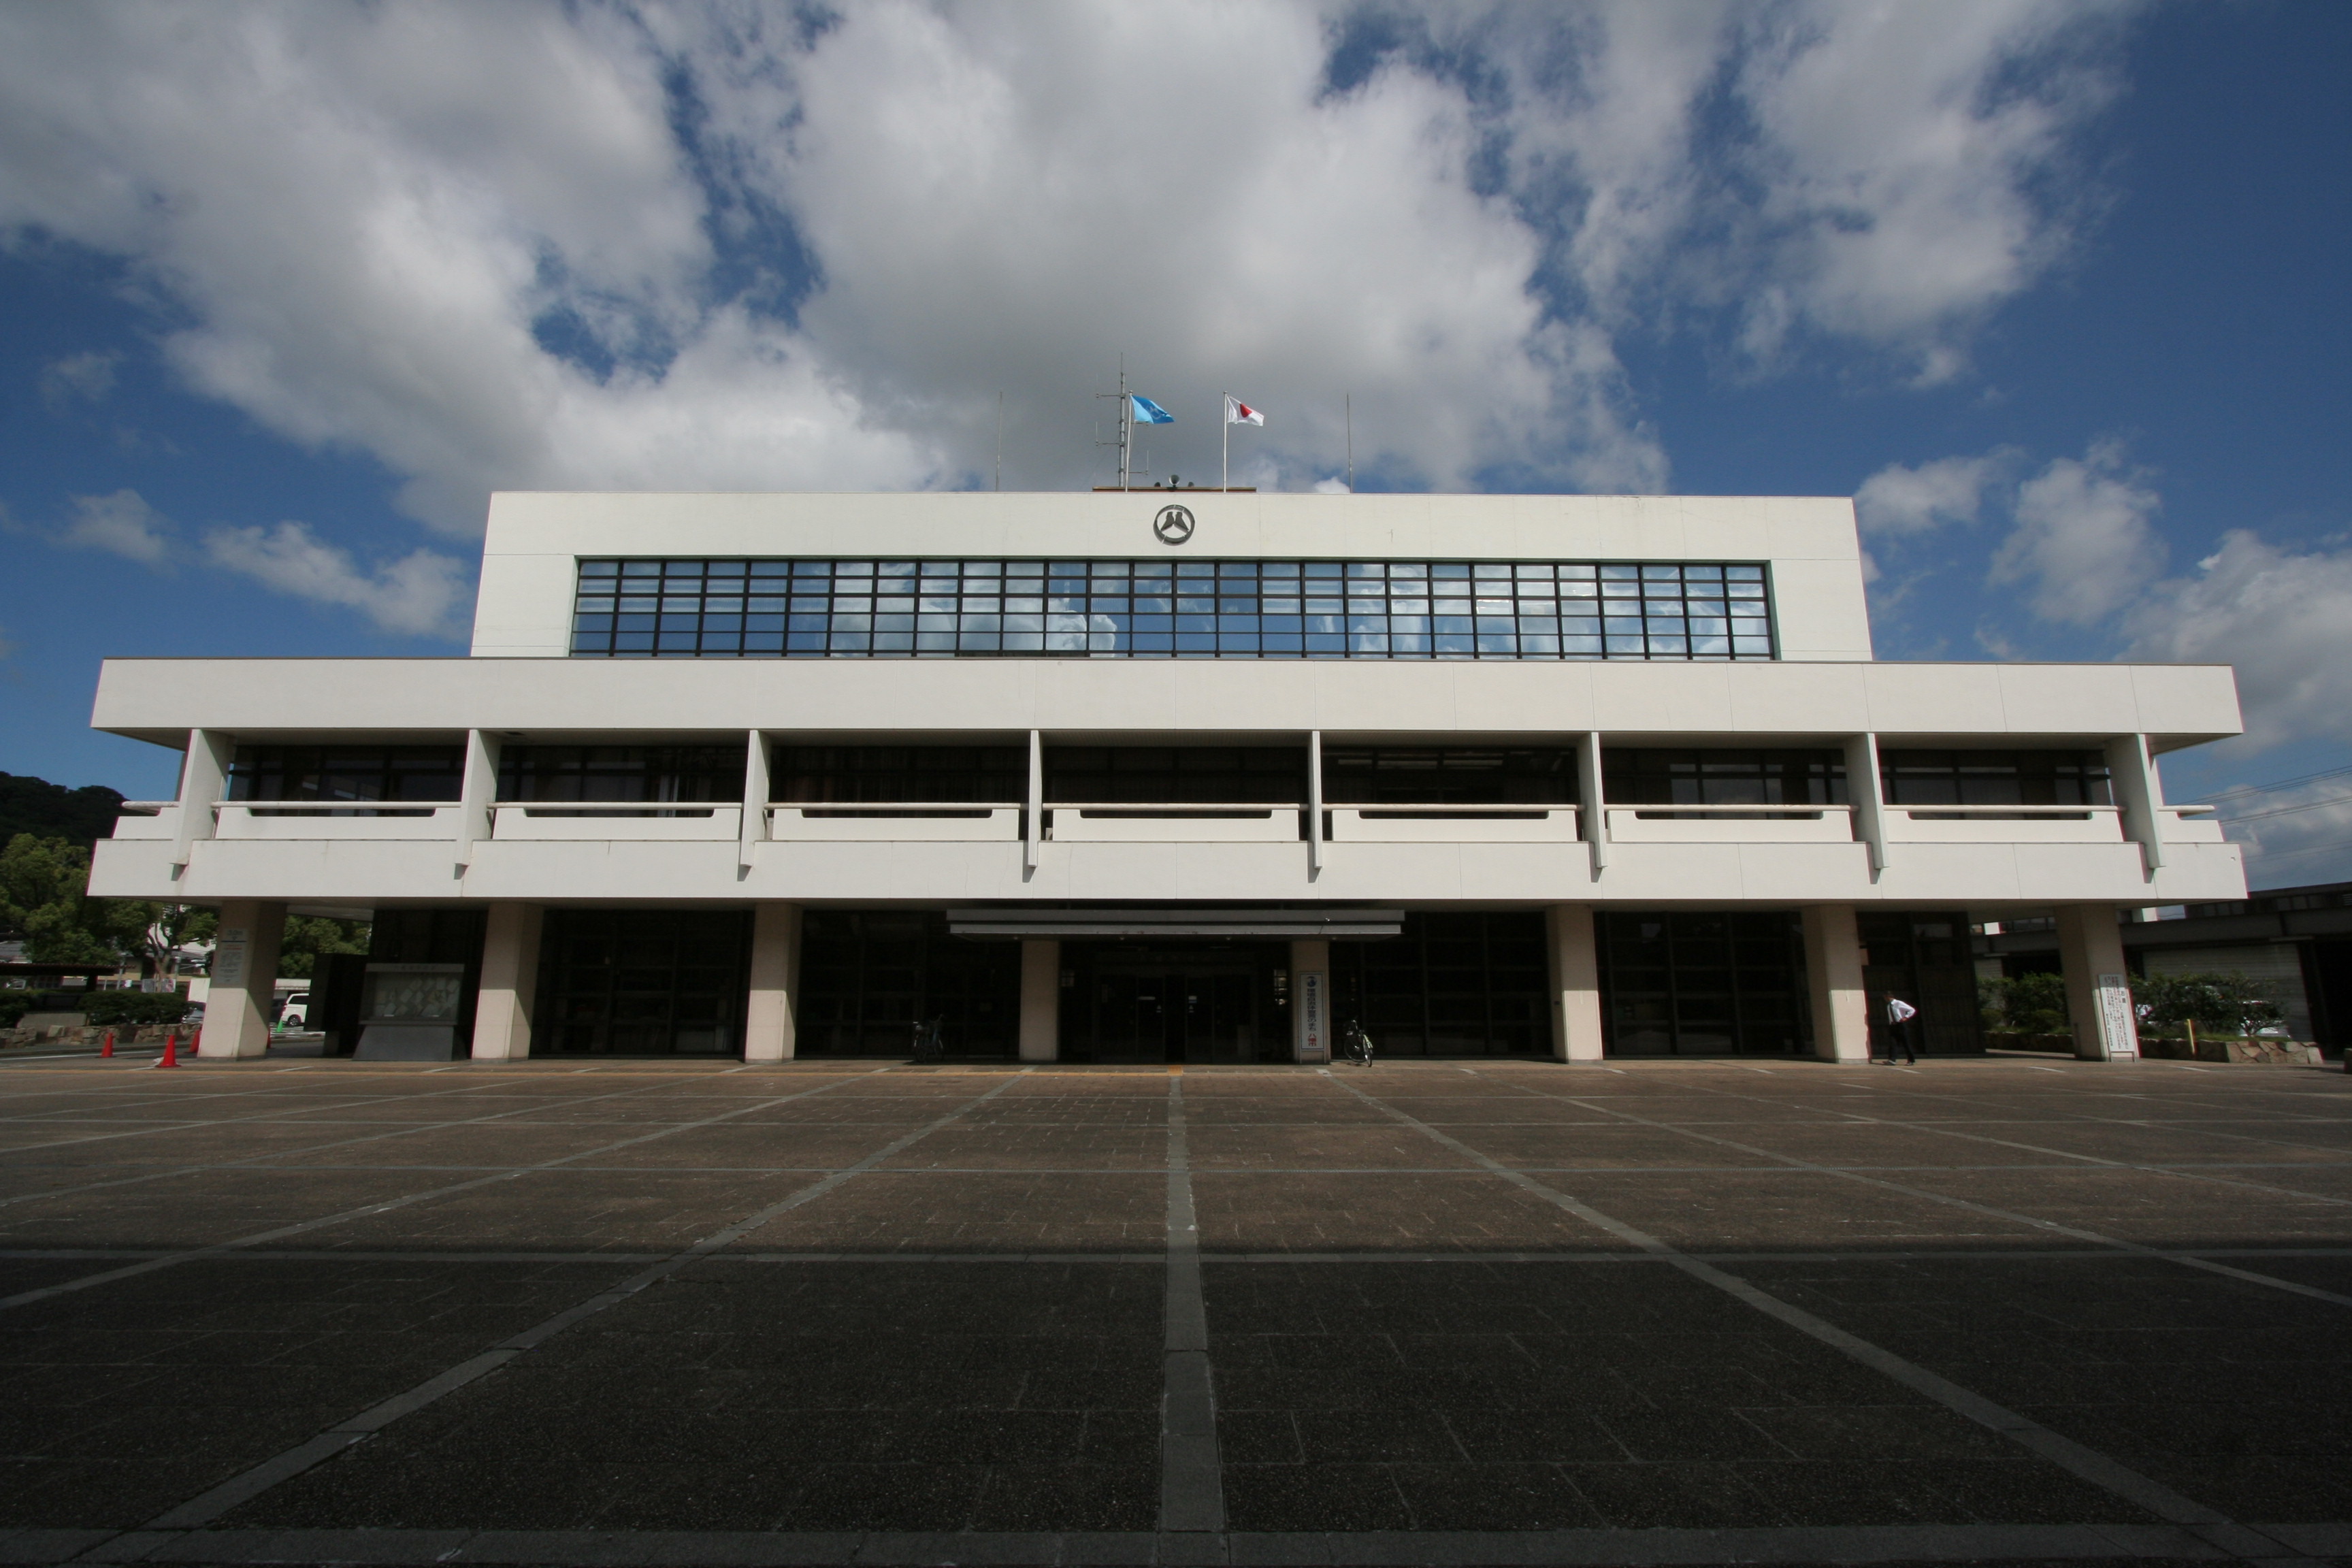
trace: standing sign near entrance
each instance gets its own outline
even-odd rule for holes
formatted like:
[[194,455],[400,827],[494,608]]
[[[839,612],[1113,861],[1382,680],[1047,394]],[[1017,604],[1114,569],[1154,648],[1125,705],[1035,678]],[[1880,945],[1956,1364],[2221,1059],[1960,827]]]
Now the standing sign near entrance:
[[1303,971],[1295,976],[1297,1020],[1297,1060],[1302,1063],[1327,1063],[1330,1060],[1326,973],[1319,971]]

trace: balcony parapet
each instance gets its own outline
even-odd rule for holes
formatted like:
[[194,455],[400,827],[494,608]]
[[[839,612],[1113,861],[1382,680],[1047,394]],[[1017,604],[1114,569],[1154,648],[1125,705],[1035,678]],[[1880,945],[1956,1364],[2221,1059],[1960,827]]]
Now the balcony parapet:
[[1012,841],[1020,839],[1024,806],[1009,804],[919,803],[830,803],[771,805],[766,810],[771,840],[791,842],[892,841],[950,842],[964,841]]
[[2118,843],[2124,840],[2122,808],[2114,805],[1887,805],[1884,808],[1887,837],[1892,842],[2016,844],[2074,843]]
[[1843,805],[1786,804],[1720,805],[1654,803],[1635,805],[1610,805],[1604,807],[1610,839],[1620,844],[1661,843],[1764,844],[1853,842],[1853,806]]
[[1400,805],[1385,804],[1326,806],[1328,841],[1338,843],[1561,843],[1577,841],[1581,835],[1579,807],[1563,805]]
[[461,805],[456,802],[238,801],[213,802],[214,838],[226,839],[311,840],[315,839],[454,841]]
[[1299,843],[1303,808],[1292,805],[1160,803],[1056,803],[1044,807],[1045,838],[1058,842],[1139,843]]
[[740,835],[742,808],[739,804],[638,803],[501,803],[493,808],[493,840],[640,841],[735,841]]

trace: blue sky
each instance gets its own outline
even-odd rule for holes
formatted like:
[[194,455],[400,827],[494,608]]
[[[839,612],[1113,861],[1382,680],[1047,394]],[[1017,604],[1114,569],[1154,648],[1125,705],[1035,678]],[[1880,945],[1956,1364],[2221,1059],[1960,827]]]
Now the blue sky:
[[[485,496],[495,488],[894,489],[985,483],[1003,394],[1007,488],[1063,489],[1097,479],[1093,401],[1118,361],[1181,421],[1155,434],[1154,468],[1210,478],[1224,389],[1270,413],[1236,442],[1236,480],[1308,489],[1344,464],[1341,395],[1353,394],[1359,487],[1860,495],[1882,658],[2228,660],[2240,666],[2250,734],[2167,763],[2174,798],[2352,768],[2352,7],[2290,3],[1381,6],[25,6],[0,14],[0,770],[168,794],[173,757],[85,729],[98,659],[108,655],[445,655],[460,650]],[[2352,878],[2352,773],[2233,799],[2258,886]]]

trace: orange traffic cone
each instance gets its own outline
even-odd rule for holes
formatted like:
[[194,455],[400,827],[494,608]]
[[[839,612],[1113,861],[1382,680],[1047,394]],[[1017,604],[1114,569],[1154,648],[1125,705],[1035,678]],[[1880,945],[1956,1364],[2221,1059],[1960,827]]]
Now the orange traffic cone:
[[155,1065],[159,1068],[176,1068],[179,1064],[177,1060],[177,1035],[175,1030],[167,1035],[163,1055]]
[[115,1053],[115,1032],[110,1029],[104,1036],[100,1055],[103,1058],[111,1058]]

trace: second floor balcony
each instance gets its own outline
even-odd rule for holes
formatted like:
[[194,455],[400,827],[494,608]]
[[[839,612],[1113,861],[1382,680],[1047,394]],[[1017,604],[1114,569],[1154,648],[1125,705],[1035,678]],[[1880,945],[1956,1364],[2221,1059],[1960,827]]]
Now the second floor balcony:
[[1759,897],[1776,885],[1790,897],[2016,896],[2055,877],[2092,878],[2119,899],[2178,900],[2227,891],[2237,863],[2206,807],[2165,804],[2135,736],[2061,747],[1938,749],[1798,737],[1780,746],[1655,747],[1588,734],[1546,743],[1422,744],[1311,735],[1289,743],[1140,745],[1080,736],[1011,744],[855,742],[770,734],[595,743],[475,733],[453,742],[210,744],[220,777],[209,798],[137,805],[121,819],[98,879],[124,896],[194,897],[224,878],[240,891],[328,899],[505,895],[660,898],[1151,896],[1242,897]]

